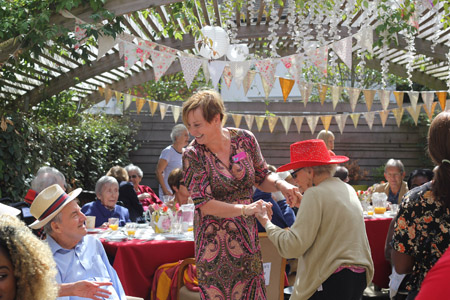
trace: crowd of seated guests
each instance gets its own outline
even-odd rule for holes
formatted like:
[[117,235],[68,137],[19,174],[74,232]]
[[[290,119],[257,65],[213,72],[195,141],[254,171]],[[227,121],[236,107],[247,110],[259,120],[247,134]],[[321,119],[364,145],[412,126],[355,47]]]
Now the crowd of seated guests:
[[162,204],[162,202],[153,190],[149,187],[145,185],[141,185],[140,183],[143,177],[143,171],[137,166],[132,164],[128,164],[125,168],[128,174],[130,182],[133,184],[134,190],[145,212],[153,204]]

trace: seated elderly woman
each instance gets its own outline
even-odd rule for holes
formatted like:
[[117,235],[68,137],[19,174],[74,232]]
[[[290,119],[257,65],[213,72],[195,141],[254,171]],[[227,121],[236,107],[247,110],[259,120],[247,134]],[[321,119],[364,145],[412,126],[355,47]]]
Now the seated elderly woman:
[[128,164],[125,168],[128,174],[130,182],[132,183],[137,196],[145,212],[152,204],[162,204],[162,202],[159,198],[151,188],[145,185],[139,185],[143,177],[143,172],[139,167],[132,164]]
[[373,192],[377,192],[384,193],[388,196],[388,201],[393,204],[400,204],[401,201],[404,195],[408,190],[407,183],[403,180],[406,174],[404,168],[403,163],[399,160],[389,159],[385,166],[384,172],[384,176],[388,183],[375,184],[373,188]]
[[168,178],[168,182],[169,186],[172,190],[174,193],[174,203],[178,203],[180,205],[191,203],[193,203],[191,199],[190,200],[190,196],[189,192],[184,184],[183,173],[181,169],[179,168],[174,168],[170,173]]
[[58,286],[56,282],[56,266],[51,252],[47,244],[40,240],[32,234],[31,230],[26,227],[25,224],[15,217],[3,213],[0,217],[0,298],[6,300],[39,299],[46,299],[51,300],[56,299],[58,292]]
[[265,228],[269,238],[281,255],[286,258],[298,258],[297,274],[291,299],[313,299],[356,300],[361,299],[365,287],[371,282],[374,271],[370,248],[366,234],[362,208],[355,191],[351,186],[333,176],[337,164],[348,161],[348,157],[342,156],[331,156],[323,141],[317,139],[298,142],[291,145],[291,162],[279,168],[278,171],[293,170],[291,173],[300,190],[304,192],[301,203],[288,203],[299,207],[296,219],[293,225],[287,230],[282,229],[271,222],[265,211],[257,214],[257,218]]
[[99,227],[108,222],[108,218],[119,218],[119,226],[124,226],[126,222],[130,222],[130,219],[128,209],[117,204],[119,193],[119,185],[116,179],[110,176],[103,176],[97,181],[95,189],[97,200],[84,205],[81,210],[86,216],[96,216],[95,227]]

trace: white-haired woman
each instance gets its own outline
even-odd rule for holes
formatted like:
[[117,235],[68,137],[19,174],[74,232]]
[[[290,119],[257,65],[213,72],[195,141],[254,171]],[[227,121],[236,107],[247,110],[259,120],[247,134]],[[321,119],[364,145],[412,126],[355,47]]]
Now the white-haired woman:
[[159,197],[162,201],[164,199],[164,195],[173,195],[173,191],[171,189],[168,184],[168,177],[171,171],[176,168],[182,168],[182,151],[184,147],[188,144],[189,140],[189,134],[187,128],[182,124],[178,124],[173,127],[170,135],[172,142],[172,144],[162,150],[157,166],[156,171],[156,177],[159,183]]
[[145,212],[153,204],[163,204],[159,198],[153,190],[149,187],[145,185],[139,185],[143,177],[143,171],[137,166],[132,164],[128,164],[125,168],[128,174],[130,182],[132,183],[137,196]]

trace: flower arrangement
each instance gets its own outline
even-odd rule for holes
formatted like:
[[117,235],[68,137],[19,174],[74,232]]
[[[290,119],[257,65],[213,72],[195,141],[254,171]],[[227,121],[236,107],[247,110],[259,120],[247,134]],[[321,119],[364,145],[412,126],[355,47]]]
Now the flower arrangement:
[[171,228],[172,220],[180,211],[180,207],[178,203],[176,203],[170,207],[165,204],[160,205],[156,204],[152,204],[153,211],[152,215],[152,219],[154,227],[156,233],[164,233],[169,232]]

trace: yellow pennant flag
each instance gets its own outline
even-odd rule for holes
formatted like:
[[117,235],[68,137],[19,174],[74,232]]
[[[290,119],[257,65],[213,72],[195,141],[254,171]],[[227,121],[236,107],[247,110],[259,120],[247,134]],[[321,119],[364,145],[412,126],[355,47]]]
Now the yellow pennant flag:
[[[397,104],[399,108],[402,108],[403,103],[404,93],[403,91],[394,91],[393,93],[395,97]],[[395,113],[394,114],[395,116]]]
[[176,124],[178,120],[181,113],[181,108],[180,106],[176,106],[172,105],[172,110],[174,121]]
[[404,111],[403,107],[399,107],[399,108],[392,109],[392,111],[396,120],[397,126],[400,127],[401,122]]
[[151,115],[153,116],[156,111],[156,110],[158,106],[158,102],[153,101],[149,100],[151,101],[147,101],[149,102]]
[[325,130],[328,131],[332,119],[332,115],[323,115],[325,116],[320,116],[321,120]]
[[351,106],[352,112],[354,112],[356,107],[357,103],[360,93],[361,89],[350,87],[347,88],[347,89],[349,96],[349,101]]
[[240,127],[240,124],[242,119],[242,115],[240,114],[231,114],[232,117],[234,121],[235,127],[238,128]]
[[113,94],[113,91],[111,89],[107,88],[105,88],[105,101],[106,105],[108,104]]
[[319,97],[322,107],[324,103],[324,102],[326,98],[326,95],[328,87],[326,84],[318,84],[318,87]]
[[443,111],[445,110],[446,104],[447,92],[443,91],[436,91],[436,94],[442,110]]
[[380,101],[382,105],[383,110],[387,110],[389,104],[390,96],[391,91],[389,90],[379,90]]
[[268,123],[269,129],[271,133],[273,132],[274,128],[275,127],[279,117],[275,116],[267,116]]
[[253,123],[255,116],[253,115],[246,115],[244,116],[248,129],[251,131]]
[[360,113],[353,113],[351,114],[350,115],[350,116],[353,122],[355,129],[357,126],[359,121],[360,115]]
[[279,117],[285,130],[286,134],[286,136],[288,132],[292,121],[292,117],[290,116],[281,116]]
[[122,93],[118,91],[115,91],[115,95],[117,100],[117,103],[119,103],[122,96]]
[[331,88],[332,102],[333,106],[333,110],[335,109],[340,97],[342,91],[342,87],[340,86],[332,86]]
[[258,131],[261,131],[264,121],[266,117],[267,116],[255,116],[255,120],[257,125]]
[[370,111],[373,103],[375,92],[376,94],[376,90],[363,90],[363,92],[365,99],[366,104],[368,111]]
[[250,88],[253,81],[255,77],[256,73],[255,71],[251,70],[250,70],[244,78],[242,83],[244,88],[244,95],[247,95],[249,88]]
[[303,122],[304,117],[302,116],[297,116],[293,117],[293,118],[297,128],[298,133],[300,133],[302,124]]
[[295,80],[288,79],[280,77],[279,80],[283,95],[284,102],[286,102],[287,99],[295,83]]
[[382,124],[383,129],[385,126],[386,121],[390,111],[388,110],[383,110],[378,112],[380,116]]
[[343,132],[346,122],[348,115],[349,114],[338,114],[334,116],[335,119],[341,134],[343,134]]
[[414,106],[410,106],[406,108],[409,113],[413,119],[415,123],[416,127],[418,123],[419,114],[420,116],[421,106],[423,105],[416,105],[413,107]]
[[136,104],[137,114],[141,114],[140,113],[146,101],[145,99],[141,98],[136,98]]
[[427,105],[424,105],[423,107],[427,115],[430,120],[434,117],[433,116],[437,102],[433,102],[431,105],[431,109],[429,110],[427,107]]
[[226,121],[227,123],[228,116],[228,115],[229,114],[225,113],[222,120],[222,127],[225,127]]

